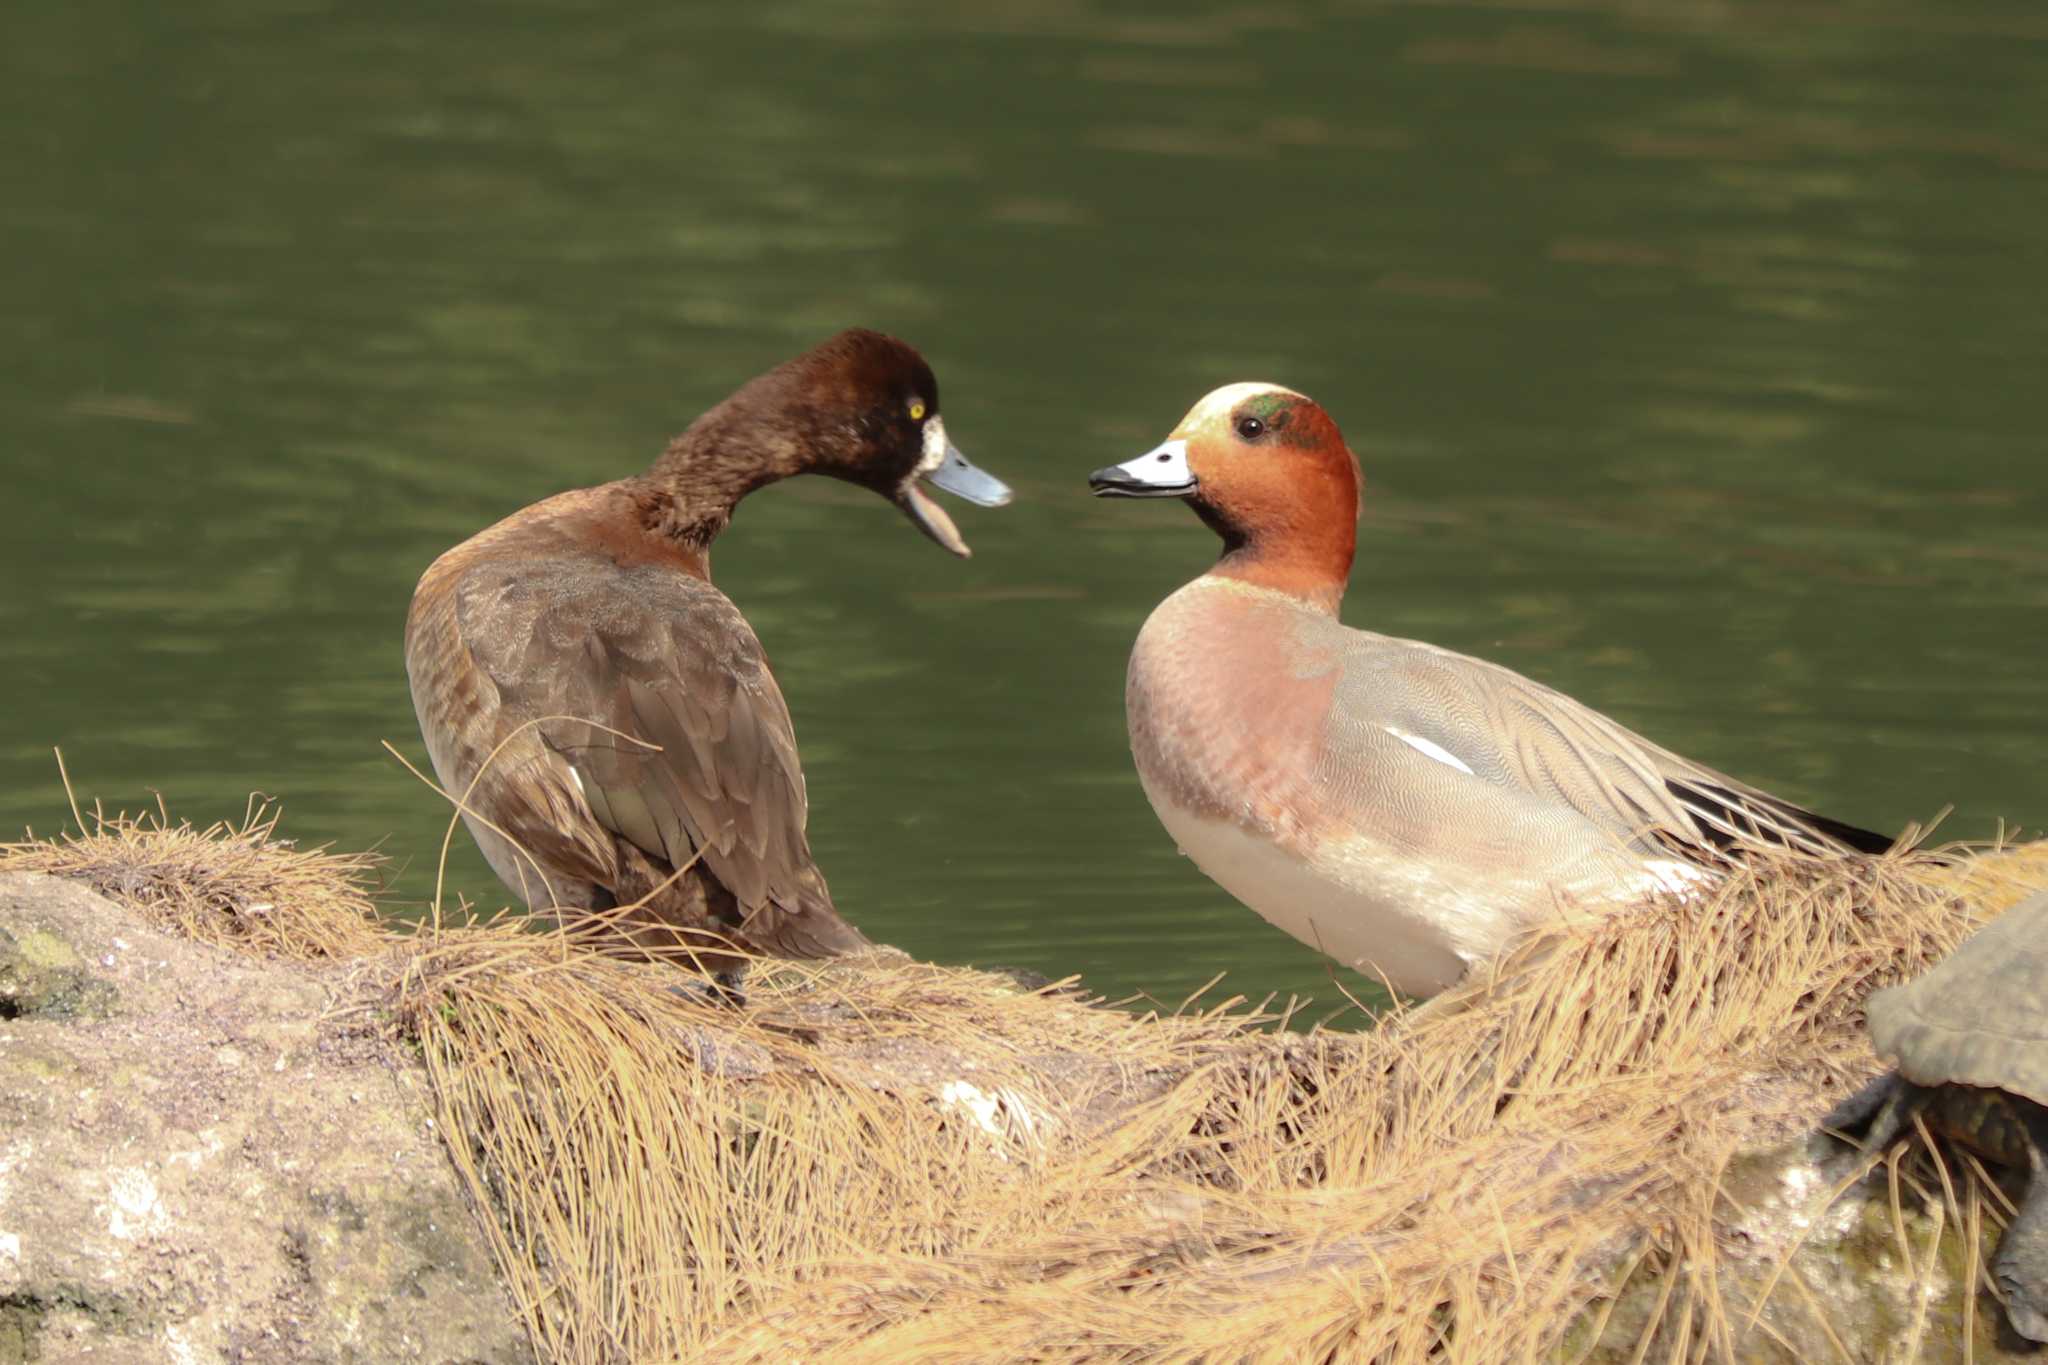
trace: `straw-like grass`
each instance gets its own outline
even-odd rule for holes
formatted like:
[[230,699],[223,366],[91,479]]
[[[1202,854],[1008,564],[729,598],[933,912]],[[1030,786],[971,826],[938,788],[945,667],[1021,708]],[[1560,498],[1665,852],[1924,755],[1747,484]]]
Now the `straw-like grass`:
[[[805,1274],[735,1319],[700,1360],[834,1359],[1507,1360],[1543,1355],[1589,1327],[1621,1264],[1674,1290],[1634,1330],[1656,1358],[1754,1359],[1762,1349],[1756,1307],[1723,1293],[1715,1272],[1727,1207],[1721,1176],[1738,1152],[1808,1131],[1832,1098],[1872,1069],[1859,1011],[1867,991],[1937,961],[1995,908],[2048,876],[2039,846],[1952,869],[1912,857],[1819,864],[1788,860],[1742,873],[1704,904],[1664,903],[1519,952],[1496,977],[1390,1019],[1352,1055],[1321,1053],[1307,1069],[1241,1065],[1197,1071],[1166,1097],[1142,1156],[1107,1183],[1050,1170],[994,1239],[966,1236],[944,1257],[901,1259],[881,1273],[865,1254]],[[1183,1211],[1167,1231],[1147,1224],[1161,1208]],[[1784,1311],[1804,1311],[1783,1278]]]
[[[1247,1008],[1140,1017],[985,974],[875,957],[823,966],[760,962],[736,1008],[669,966],[604,955],[575,935],[504,922],[403,934],[361,928],[361,866],[276,846],[269,823],[175,832],[163,820],[0,851],[0,865],[82,875],[198,936],[313,957],[377,950],[358,987],[422,1049],[451,1148],[544,1358],[565,1361],[1315,1360],[1766,1359],[1826,1334],[1840,1304],[1791,1260],[1799,1236],[1759,1230],[1740,1178],[1741,1154],[1807,1133],[1831,1102],[1874,1069],[1860,1020],[1868,991],[1921,970],[2048,874],[2048,844],[1935,859],[1758,860],[1699,902],[1663,901],[1519,948],[1491,977],[1387,1018],[1372,1035],[1272,1032]],[[1981,1171],[1893,1159],[1910,1347],[1942,1316],[1976,1309],[1954,1285],[1983,1277],[1978,1260],[1952,1267],[1907,1207],[1929,1206],[1972,1237],[1998,1219],[1996,1186]],[[227,890],[277,886],[262,919],[319,921],[318,927],[252,934]],[[229,875],[187,854],[188,840],[215,846]],[[190,875],[190,896],[162,887]]]
[[41,872],[82,881],[101,893],[136,907],[153,923],[182,936],[275,957],[300,960],[355,958],[382,949],[392,936],[377,914],[370,883],[384,861],[374,853],[337,853],[324,849],[300,849],[276,835],[280,812],[273,802],[252,796],[240,822],[222,821],[204,828],[172,820],[162,806],[138,815],[72,811],[78,826],[56,837],[0,844],[0,871]]

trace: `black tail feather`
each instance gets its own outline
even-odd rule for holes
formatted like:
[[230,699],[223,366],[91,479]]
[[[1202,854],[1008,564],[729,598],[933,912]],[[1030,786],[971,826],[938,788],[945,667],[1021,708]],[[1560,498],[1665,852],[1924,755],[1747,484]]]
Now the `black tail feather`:
[[1694,820],[1701,840],[1724,854],[1735,850],[1741,842],[1791,848],[1801,846],[1791,832],[1779,826],[1786,824],[1861,854],[1882,854],[1894,847],[1895,838],[1818,814],[1763,794],[1743,795],[1714,783],[1666,779],[1667,788],[1681,803],[1710,810],[1727,829],[1707,820]]

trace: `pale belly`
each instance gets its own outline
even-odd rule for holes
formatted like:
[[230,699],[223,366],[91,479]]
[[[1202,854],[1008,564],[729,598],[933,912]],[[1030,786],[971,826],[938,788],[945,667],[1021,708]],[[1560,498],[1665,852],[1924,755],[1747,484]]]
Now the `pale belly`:
[[1447,989],[1541,923],[1565,923],[1575,914],[1604,914],[1653,894],[1692,891],[1705,880],[1696,870],[1658,860],[1646,860],[1630,875],[1616,880],[1610,863],[1596,876],[1562,885],[1556,870],[1523,883],[1500,872],[1466,878],[1456,868],[1424,865],[1381,849],[1365,838],[1352,839],[1306,856],[1226,820],[1202,816],[1154,796],[1153,806],[1167,833],[1205,875],[1274,926],[1354,970],[1408,995],[1427,996]]
[[1409,995],[1430,995],[1462,979],[1470,964],[1443,925],[1429,923],[1366,891],[1343,885],[1268,839],[1248,833],[1230,822],[1202,817],[1170,805],[1154,803],[1162,824],[1180,848],[1207,876],[1270,923],[1343,964]]

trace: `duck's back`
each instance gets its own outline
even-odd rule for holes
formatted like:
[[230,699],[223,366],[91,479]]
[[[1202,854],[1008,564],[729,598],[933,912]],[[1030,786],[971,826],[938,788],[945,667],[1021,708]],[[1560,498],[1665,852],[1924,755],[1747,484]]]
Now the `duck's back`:
[[531,904],[600,909],[651,894],[672,920],[745,934],[756,946],[797,956],[842,951],[865,941],[837,917],[807,845],[805,788],[789,714],[754,633],[737,608],[703,576],[703,559],[632,533],[631,489],[613,485],[560,496],[518,513],[443,555],[422,578],[407,626],[407,663],[420,720],[437,772],[454,795],[468,791],[469,823],[496,872]]

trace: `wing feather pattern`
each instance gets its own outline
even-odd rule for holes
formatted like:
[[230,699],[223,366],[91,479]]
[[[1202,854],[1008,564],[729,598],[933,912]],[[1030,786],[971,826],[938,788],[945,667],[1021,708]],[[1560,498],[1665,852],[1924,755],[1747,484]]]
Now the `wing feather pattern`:
[[1499,665],[1421,643],[1349,631],[1353,687],[1381,689],[1381,695],[1424,699],[1426,703],[1397,709],[1398,726],[1444,747],[1486,780],[1555,798],[1645,853],[1680,855],[1713,866],[1750,847],[1789,850],[1816,856],[1884,852],[1892,839],[1809,811],[1670,752],[1567,696]]
[[662,876],[696,858],[736,902],[743,937],[764,950],[799,956],[827,955],[867,942],[837,915],[806,843],[807,804],[790,716],[754,633],[737,608],[711,584],[669,570],[595,563],[567,572],[557,560],[542,568],[492,563],[471,567],[455,593],[463,641],[500,696],[503,729],[546,716],[537,727],[556,788],[571,790],[591,821],[645,854]]

